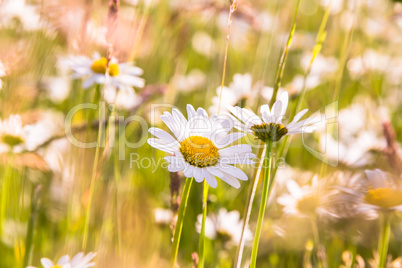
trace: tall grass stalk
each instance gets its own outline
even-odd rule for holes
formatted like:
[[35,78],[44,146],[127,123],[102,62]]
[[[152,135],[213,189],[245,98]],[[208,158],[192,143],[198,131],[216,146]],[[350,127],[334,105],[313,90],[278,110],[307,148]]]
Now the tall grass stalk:
[[33,245],[33,239],[35,226],[36,218],[40,200],[40,196],[41,186],[39,185],[34,189],[32,193],[31,214],[28,223],[27,230],[27,234],[25,244],[25,252],[24,256],[23,267],[27,267],[30,264],[31,260],[32,251]]
[[[260,161],[259,166],[255,174],[253,184],[249,191],[248,195],[247,204],[245,209],[242,230],[240,241],[238,246],[235,260],[234,267],[239,268],[241,267],[242,258],[244,249],[245,239],[245,234],[248,227],[249,219],[250,221],[251,212],[255,195],[260,177],[261,175],[262,168],[264,161]],[[263,150],[258,155],[258,156],[260,160],[261,156],[266,154],[266,147],[264,146]]]
[[199,262],[198,267],[200,268],[204,267],[204,260],[205,240],[205,224],[207,213],[207,208],[208,190],[209,186],[206,180],[204,180],[203,199],[203,210],[202,223],[200,235],[199,248],[199,252],[198,250],[199,256]]
[[172,246],[171,257],[171,261],[172,267],[175,267],[177,258],[178,250],[180,242],[183,223],[190,191],[193,179],[194,178],[186,178],[186,181],[184,186],[182,195],[179,208],[178,216],[174,232],[173,244]]
[[388,251],[388,247],[391,230],[390,219],[390,215],[387,213],[382,213],[380,216],[380,235],[378,245],[378,251],[379,255],[378,268],[382,268],[386,267],[387,255]]
[[[92,171],[89,194],[86,212],[85,218],[83,238],[82,242],[82,246],[83,250],[85,250],[87,245],[89,225],[90,221],[90,216],[93,199],[94,191],[95,187],[95,183],[97,175],[99,159],[101,143],[102,138],[104,134],[103,132],[104,130],[104,122],[103,118],[105,118],[105,110],[101,107],[99,107],[99,117],[98,132],[97,143],[94,160]],[[100,99],[102,99],[102,95],[99,91],[100,97]]]
[[251,262],[250,267],[252,268],[256,267],[256,263],[259,243],[265,211],[267,201],[271,191],[273,183],[273,179],[271,179],[272,159],[272,142],[268,141],[266,145],[266,152],[264,158],[264,176],[262,196],[260,206],[256,230],[255,232],[253,245],[251,258]]
[[277,69],[277,73],[274,86],[273,93],[273,94],[270,101],[270,107],[273,107],[272,106],[276,100],[278,90],[279,90],[283,76],[284,71],[287,58],[288,54],[292,41],[296,28],[296,22],[300,1],[301,0],[297,0],[295,11],[292,21],[291,29],[288,37],[286,45],[283,52]]

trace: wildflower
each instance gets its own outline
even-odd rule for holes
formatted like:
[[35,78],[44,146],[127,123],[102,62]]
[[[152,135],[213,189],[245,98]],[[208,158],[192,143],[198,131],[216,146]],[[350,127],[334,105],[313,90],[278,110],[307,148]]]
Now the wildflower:
[[[217,95],[212,98],[213,105],[209,108],[209,113],[218,113],[219,104],[221,101],[221,107],[223,107],[235,105],[240,102],[243,102],[251,97],[251,92],[257,92],[254,90],[252,90],[252,79],[250,74],[235,74],[233,77],[233,82],[228,86],[230,87],[225,87],[221,88],[221,86],[217,87],[216,91]],[[223,98],[220,97],[221,93],[221,89]]]
[[[227,210],[223,208],[219,210],[218,215],[212,214],[206,218],[205,233],[206,237],[211,239],[215,239],[219,237],[230,242],[237,244],[240,242],[243,224],[238,211],[232,211],[228,212]],[[245,231],[245,241],[252,241],[252,234],[248,227]],[[201,228],[201,222],[202,216],[201,214],[197,216],[197,222],[196,224],[197,232],[200,232]]]
[[16,151],[21,151],[23,146],[25,142],[25,132],[23,129],[21,118],[19,115],[10,115],[9,119],[0,120],[0,153]]
[[378,169],[374,170],[367,170],[365,171],[368,181],[368,186],[365,191],[362,192],[344,187],[337,187],[346,194],[344,200],[355,203],[356,212],[370,215],[377,215],[382,212],[398,211],[402,211],[402,186],[393,181],[386,173]]
[[311,186],[307,185],[300,187],[296,181],[290,180],[286,184],[289,194],[284,194],[277,199],[278,203],[284,206],[283,210],[287,214],[305,217],[306,216],[323,215],[327,215],[336,216],[328,210],[327,204],[328,205],[330,201],[331,193],[325,189],[325,182],[319,181],[317,177],[314,177]]
[[118,63],[117,58],[112,58],[109,63],[105,57],[101,57],[99,53],[95,53],[92,59],[85,56],[73,56],[61,61],[66,65],[70,67],[73,72],[73,78],[84,78],[82,86],[86,89],[95,84],[105,84],[105,100],[109,102],[115,102],[115,100],[119,98],[119,91],[127,97],[128,95],[131,99],[135,98],[135,94],[133,87],[141,88],[144,87],[144,79],[139,77],[144,72],[139,67],[133,66],[129,63]]
[[[86,268],[93,267],[95,266],[95,262],[90,262],[96,255],[96,253],[91,252],[85,255],[82,251],[70,259],[69,255],[65,255],[60,258],[56,264],[51,260],[47,258],[41,258],[41,263],[44,268]],[[26,268],[36,268],[31,266],[30,266]]]
[[149,132],[157,138],[148,138],[148,143],[152,146],[158,149],[173,154],[170,156],[166,156],[165,160],[169,162],[168,170],[171,172],[183,171],[186,177],[193,177],[197,182],[201,182],[205,179],[210,186],[214,188],[218,185],[215,176],[220,178],[235,188],[241,187],[238,179],[246,181],[248,179],[246,174],[238,168],[230,164],[251,164],[255,163],[249,159],[256,157],[251,152],[251,145],[242,144],[226,147],[240,138],[244,137],[244,133],[237,132],[228,134],[233,125],[233,121],[229,118],[222,119],[217,116],[208,117],[208,115],[203,108],[198,108],[196,112],[192,105],[187,104],[188,121],[177,109],[172,109],[172,113],[166,112],[160,117],[173,133],[175,137],[173,137],[168,133],[158,128],[150,127]]
[[294,117],[293,121],[286,126],[281,123],[286,111],[288,103],[288,92],[283,92],[280,97],[274,104],[271,111],[268,104],[262,105],[260,111],[262,118],[258,116],[251,111],[245,108],[235,107],[229,107],[230,112],[239,120],[236,124],[237,128],[245,132],[253,134],[259,139],[265,142],[271,141],[272,142],[279,141],[283,136],[292,134],[303,133],[310,133],[316,128],[309,125],[315,119],[309,118],[298,122],[299,120],[308,110],[308,108],[300,112]]

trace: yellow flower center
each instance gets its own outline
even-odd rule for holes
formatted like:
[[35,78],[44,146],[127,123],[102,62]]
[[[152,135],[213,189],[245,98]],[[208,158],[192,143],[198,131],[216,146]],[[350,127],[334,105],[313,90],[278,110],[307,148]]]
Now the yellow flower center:
[[375,189],[372,189],[368,191],[363,200],[372,205],[378,206],[385,209],[390,208],[396,206],[402,205],[402,191],[400,190],[389,188],[379,188]]
[[317,208],[319,205],[319,200],[317,196],[313,195],[309,195],[299,200],[297,204],[297,208],[301,213],[308,214],[313,214],[315,213]]
[[53,266],[49,268],[62,268],[62,266],[60,265],[55,265]]
[[272,142],[279,141],[282,137],[288,133],[288,131],[286,127],[285,127],[281,124],[272,123],[266,124],[268,123],[261,123],[263,124],[251,126],[251,129],[256,137],[261,140],[265,142],[272,141]]
[[21,137],[8,134],[6,134],[2,136],[1,139],[3,142],[12,147],[22,143],[24,142],[22,138]]
[[[103,57],[99,59],[93,62],[93,63],[91,66],[91,70],[97,73],[104,74],[106,73],[107,67],[107,59],[104,57]],[[118,65],[113,63],[114,64],[109,64],[108,73],[111,76],[116,76],[119,74],[119,70]]]
[[179,150],[182,154],[186,162],[193,166],[202,167],[213,166],[217,164],[219,157],[218,148],[207,138],[199,136],[192,136],[187,138],[182,142]]

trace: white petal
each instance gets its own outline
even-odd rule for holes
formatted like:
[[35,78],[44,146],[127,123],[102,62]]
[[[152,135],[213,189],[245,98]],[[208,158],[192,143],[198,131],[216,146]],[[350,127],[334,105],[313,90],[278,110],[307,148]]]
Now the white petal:
[[196,182],[200,183],[201,182],[204,180],[204,174],[202,170],[202,168],[195,167],[193,172],[193,176]]
[[49,268],[53,266],[54,266],[53,260],[52,262],[50,259],[46,258],[41,258],[41,263],[44,268]]
[[180,146],[179,142],[168,133],[165,131],[161,129],[153,127],[152,126],[149,130],[149,134],[150,133],[156,137],[162,140],[168,144],[173,143],[171,144],[175,144],[179,146]]
[[239,168],[229,165],[224,164],[220,164],[219,168],[220,170],[237,178],[244,181],[247,181],[248,179],[247,175],[241,170]]
[[204,176],[207,182],[212,188],[216,188],[217,186],[217,181],[215,177],[215,176],[210,174],[207,169],[203,169]]
[[239,154],[250,153],[251,151],[251,146],[247,144],[242,144],[238,145],[235,145],[222,149],[219,150],[219,155],[222,156],[227,156],[227,157],[239,155]]

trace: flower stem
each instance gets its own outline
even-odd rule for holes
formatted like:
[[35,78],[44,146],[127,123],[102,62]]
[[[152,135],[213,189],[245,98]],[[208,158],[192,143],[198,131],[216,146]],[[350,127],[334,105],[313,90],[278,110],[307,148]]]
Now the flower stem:
[[200,268],[204,267],[204,262],[205,236],[205,222],[207,214],[207,207],[208,187],[209,189],[208,184],[206,180],[204,180],[203,200],[203,210],[202,223],[200,235],[199,246],[199,260],[198,267]]
[[[247,204],[245,209],[241,237],[237,251],[234,267],[239,268],[241,267],[241,264],[243,253],[245,241],[245,235],[248,225],[251,214],[252,207],[260,176],[264,160],[261,160],[257,171],[255,174],[253,184],[249,191],[248,195]],[[261,153],[257,153],[259,158],[266,153],[266,147],[264,147]]]
[[389,215],[385,213],[382,213],[380,217],[380,235],[378,247],[379,257],[378,268],[384,268],[386,264],[387,254],[388,250],[388,246],[390,235],[391,229]]
[[39,184],[33,191],[32,195],[31,214],[28,223],[27,230],[27,234],[25,244],[25,252],[23,264],[23,267],[27,267],[31,261],[32,251],[33,242],[34,230],[40,199],[40,192],[42,188]]
[[252,268],[256,267],[257,254],[262,227],[267,201],[270,194],[272,188],[273,180],[270,179],[271,171],[272,158],[271,154],[272,150],[272,144],[270,141],[266,143],[266,151],[264,163],[264,174],[263,189],[260,207],[258,219],[254,239],[252,251],[250,267]]
[[[85,251],[87,244],[89,227],[90,217],[91,210],[96,180],[99,160],[100,150],[102,137],[104,136],[104,122],[103,118],[105,118],[105,109],[103,108],[99,105],[99,119],[98,132],[97,143],[94,160],[90,185],[89,195],[88,200],[85,218],[84,232],[83,236],[82,247]],[[95,96],[95,100],[98,98],[96,94]]]
[[184,187],[179,209],[177,221],[175,229],[171,254],[171,261],[172,267],[175,267],[178,251],[181,235],[183,224],[183,222],[186,210],[188,200],[192,182],[193,178],[186,178],[186,181]]

